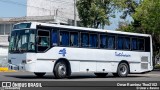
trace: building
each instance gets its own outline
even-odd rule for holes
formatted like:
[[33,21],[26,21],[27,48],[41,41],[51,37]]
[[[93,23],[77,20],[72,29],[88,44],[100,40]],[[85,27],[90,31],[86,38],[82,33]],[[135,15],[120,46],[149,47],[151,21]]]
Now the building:
[[45,16],[52,15],[57,16],[61,18],[65,18],[67,19],[74,20],[74,16],[75,16],[77,21],[79,19],[78,16],[77,9],[75,12],[75,3],[73,3],[77,0],[27,0],[27,16]]
[[[0,18],[0,51],[0,67],[3,66],[7,66],[8,47],[9,45],[8,40],[8,36],[12,30],[14,24],[20,22],[34,21],[38,22],[51,23],[56,23],[68,25],[74,25],[74,15],[75,17],[74,8],[74,0],[27,0],[27,8],[26,6],[27,13],[26,17],[10,18]],[[79,20],[77,12],[76,13],[76,20]]]

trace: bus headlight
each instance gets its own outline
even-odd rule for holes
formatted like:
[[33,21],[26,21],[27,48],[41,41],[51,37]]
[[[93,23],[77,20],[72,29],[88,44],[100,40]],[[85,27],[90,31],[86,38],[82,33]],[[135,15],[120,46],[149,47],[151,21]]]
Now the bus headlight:
[[29,60],[22,60],[22,64],[25,64],[32,61],[33,60],[27,59]]

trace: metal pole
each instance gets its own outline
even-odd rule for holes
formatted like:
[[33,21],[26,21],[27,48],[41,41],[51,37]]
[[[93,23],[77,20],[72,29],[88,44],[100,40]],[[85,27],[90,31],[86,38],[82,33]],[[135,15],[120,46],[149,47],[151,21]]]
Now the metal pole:
[[6,28],[5,27],[6,25],[4,23],[4,36],[5,34],[5,30]]
[[76,12],[76,1],[78,0],[74,0],[74,26],[77,26],[76,15],[77,17]]

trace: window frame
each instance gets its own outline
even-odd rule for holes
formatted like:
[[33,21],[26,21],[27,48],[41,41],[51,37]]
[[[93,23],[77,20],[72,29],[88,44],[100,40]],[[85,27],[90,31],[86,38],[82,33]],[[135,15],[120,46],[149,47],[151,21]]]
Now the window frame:
[[[52,46],[51,45],[51,33],[50,32],[52,31],[45,29],[37,29],[36,42],[36,52],[41,53],[48,51]],[[38,45],[39,47],[38,43],[39,35],[38,36],[38,31],[48,31],[49,33],[48,40],[49,38],[48,42],[49,41],[48,45],[50,46],[45,50],[43,51],[38,51]],[[46,35],[45,37],[47,37]],[[44,36],[43,35],[43,37],[44,37]]]

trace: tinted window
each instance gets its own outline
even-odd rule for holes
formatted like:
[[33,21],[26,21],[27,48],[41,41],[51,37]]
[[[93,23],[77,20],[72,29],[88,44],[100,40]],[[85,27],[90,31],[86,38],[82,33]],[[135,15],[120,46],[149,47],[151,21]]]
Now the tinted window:
[[130,38],[128,37],[124,37],[124,49],[130,49]]
[[138,50],[137,42],[137,38],[132,38],[132,50]]
[[89,38],[90,47],[96,48],[97,46],[98,48],[98,39],[97,34],[90,34],[90,38],[89,36],[90,40]]
[[69,46],[69,32],[65,31],[60,31],[60,38],[59,36],[60,40],[60,45],[63,46]]
[[108,48],[110,49],[114,49],[115,47],[115,37],[113,36],[108,36]]
[[58,40],[58,34],[56,30],[55,29],[52,33],[52,44],[53,46],[57,46]]
[[123,49],[123,37],[118,37],[117,42],[117,49]]
[[145,40],[145,51],[150,52],[151,46],[151,42],[150,44],[151,40],[150,42],[150,37],[146,37]]
[[78,32],[71,32],[70,35],[70,46],[78,46]]
[[85,33],[81,33],[81,46],[84,47],[89,47],[89,34]]
[[138,43],[139,50],[144,50],[144,39],[140,39],[139,38]]
[[107,48],[107,36],[105,35],[100,35],[100,47],[103,48]]

